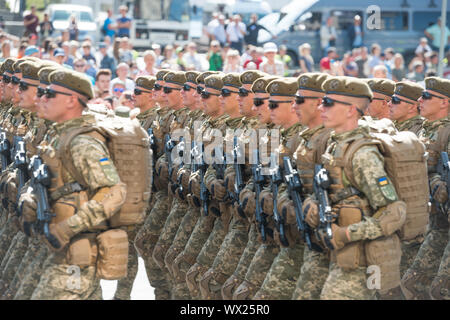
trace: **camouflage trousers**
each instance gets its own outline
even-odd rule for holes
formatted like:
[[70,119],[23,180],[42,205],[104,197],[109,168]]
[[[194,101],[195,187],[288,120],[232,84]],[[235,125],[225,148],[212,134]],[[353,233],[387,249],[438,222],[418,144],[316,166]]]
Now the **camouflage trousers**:
[[118,280],[116,290],[114,297],[115,300],[130,300],[130,297],[133,286],[138,270],[138,254],[135,248],[134,244],[134,240],[139,229],[140,225],[130,230],[127,231],[129,244],[128,253],[127,276]]
[[96,266],[80,267],[68,264],[66,259],[67,249],[58,252],[52,253],[45,262],[44,267],[44,271],[38,284],[30,300],[86,300],[95,298],[98,299],[98,295],[100,284],[100,280],[96,274]]
[[420,236],[415,239],[412,240],[402,241],[402,253],[400,267],[400,272],[401,276],[403,276],[407,270],[412,264],[423,242],[423,236]]
[[134,241],[136,249],[143,259],[145,264],[147,276],[152,287],[155,287],[155,299],[160,300],[170,299],[170,284],[169,280],[153,259],[152,255],[154,247],[157,241],[166,219],[169,213],[169,199],[165,191],[159,191],[153,194],[154,203],[143,225],[138,232]]
[[449,240],[443,254],[437,275],[434,279],[431,285],[430,290],[430,295],[432,299],[441,300],[450,300],[450,228],[449,230]]
[[407,299],[429,299],[430,286],[438,271],[440,266],[441,259],[444,253],[445,248],[448,242],[448,222],[443,220],[442,214],[430,214],[430,229],[413,262],[402,278],[401,283],[403,293]]
[[164,258],[165,264],[174,279],[174,283],[172,293],[172,298],[176,300],[186,299],[190,299],[190,296],[185,279],[185,270],[183,275],[179,269],[179,265],[174,264],[175,260],[185,247],[200,217],[200,212],[199,208],[190,205],[179,226],[174,239]]
[[303,262],[303,255],[304,245],[299,241],[291,246],[293,247],[281,248],[279,253],[273,262],[268,273],[267,274],[261,287],[255,295],[254,300],[290,300],[295,289],[298,278],[300,274],[300,270]]
[[230,207],[221,209],[221,216],[215,220],[213,228],[207,240],[196,259],[196,263],[190,268],[186,274],[186,280],[191,296],[200,298],[200,294],[199,282],[204,273],[211,267],[223,241],[226,235],[230,220],[229,217],[231,218]]
[[233,300],[242,300],[247,299],[252,300],[256,292],[260,289],[273,262],[279,253],[280,249],[273,239],[268,236],[266,242],[261,244],[258,240],[259,245],[252,259],[244,276],[244,281],[238,286],[233,295]]
[[[211,214],[207,216],[204,215],[199,211],[200,216],[188,241],[184,249],[175,259],[172,267],[173,269],[176,283],[183,281],[185,282],[188,288],[191,298],[199,298],[200,293],[197,287],[193,288],[189,288],[187,281],[187,274],[190,269],[195,263],[198,255],[213,229],[214,224],[217,217]],[[182,287],[182,285],[177,287]]]
[[187,203],[183,201],[174,196],[170,212],[160,233],[159,238],[156,244],[152,255],[154,260],[161,269],[171,281],[173,285],[174,280],[172,275],[169,271],[165,264],[164,259],[167,252],[172,243],[181,222],[188,209]]
[[233,274],[237,266],[248,241],[249,223],[240,217],[234,216],[231,221],[229,231],[226,235],[223,241],[211,267],[201,278],[199,282],[202,298],[208,300],[215,299],[213,300],[222,299],[221,289],[226,280]]
[[26,271],[28,267],[32,264],[43,244],[38,237],[28,238],[28,245],[27,250],[18,268],[17,269],[13,278],[9,285],[8,289],[4,295],[4,299],[10,300],[13,299],[27,274]]
[[303,257],[303,263],[297,283],[296,288],[292,296],[292,300],[319,300],[322,289],[328,276],[330,262],[328,253],[324,252],[319,252],[312,250],[305,246]]
[[24,276],[20,284],[14,297],[14,300],[29,300],[37,286],[44,271],[44,265],[46,261],[50,254],[50,250],[45,243],[41,242],[35,257],[30,264],[26,267],[24,272]]
[[360,267],[350,270],[344,270],[335,263],[331,261],[328,276],[326,280],[320,296],[320,300],[373,300],[376,294],[376,290],[370,290],[367,285],[367,267]]
[[4,261],[3,260],[11,244],[11,242],[18,231],[17,218],[15,215],[10,214],[8,218],[8,219],[0,232],[0,261]]
[[236,289],[240,284],[244,281],[245,275],[252,260],[259,246],[258,234],[255,223],[250,223],[250,229],[248,235],[248,240],[245,248],[240,258],[236,268],[233,274],[227,279],[223,285],[221,290],[222,294],[222,298],[225,300],[231,300]]

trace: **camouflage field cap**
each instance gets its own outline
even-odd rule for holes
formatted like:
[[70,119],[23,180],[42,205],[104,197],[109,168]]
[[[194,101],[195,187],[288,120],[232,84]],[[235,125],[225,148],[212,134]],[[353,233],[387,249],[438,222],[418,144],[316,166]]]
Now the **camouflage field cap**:
[[428,77],[426,78],[425,79],[425,83],[426,89],[438,92],[450,98],[450,80],[445,79],[438,77]]
[[330,76],[328,74],[324,73],[304,73],[297,78],[298,88],[299,89],[310,90],[312,91],[323,92],[322,85]]
[[53,66],[43,66],[38,72],[38,76],[39,80],[42,84],[49,85],[50,83],[49,77],[50,73],[59,69],[61,67]]
[[360,79],[355,78],[351,77],[341,76],[331,77],[323,83],[322,88],[326,94],[334,94],[348,96],[352,97],[373,99],[373,94],[370,88],[366,82]]
[[130,116],[130,108],[126,106],[117,106],[114,111],[116,116],[124,118],[129,118]]
[[277,77],[264,77],[257,79],[253,84],[251,90],[255,93],[267,93],[266,88],[271,81],[278,79]]
[[169,72],[164,76],[164,80],[166,83],[170,83],[182,86],[186,81],[186,77],[184,72],[182,71],[177,71],[175,72]]
[[169,72],[171,72],[171,70],[166,69],[162,69],[158,71],[156,75],[156,80],[162,81],[164,80],[164,76]]
[[35,57],[28,57],[28,56],[17,60],[13,65],[14,73],[21,73],[20,65],[25,62],[28,61],[32,61],[37,62],[41,61],[41,60]]
[[189,83],[197,84],[197,82],[196,80],[201,73],[202,72],[194,71],[187,71],[186,73],[185,71],[186,81],[187,82],[191,82]]
[[243,72],[240,76],[240,80],[242,84],[253,84],[256,80],[265,76],[267,76],[267,74],[257,70],[250,70]]
[[239,88],[243,85],[242,84],[240,80],[240,74],[238,73],[227,73],[222,79],[224,86],[229,86],[237,88]]
[[154,76],[141,76],[136,79],[136,86],[137,86],[150,90],[152,90],[156,81],[156,77]]
[[10,57],[5,60],[2,66],[4,68],[3,72],[7,72],[11,74],[15,73],[14,72],[14,68],[13,66],[17,60],[18,59],[12,58]]
[[266,88],[267,93],[268,93],[272,96],[287,96],[294,97],[298,89],[297,80],[296,78],[280,78],[270,82]]
[[92,84],[90,80],[84,74],[66,69],[62,67],[61,69],[53,71],[49,76],[50,83],[61,86],[74,91],[87,97],[91,100],[94,96],[94,93]]
[[42,65],[36,62],[32,61],[24,61],[26,62],[20,64],[20,69],[22,74],[22,78],[24,79],[39,80],[38,72],[39,72],[42,66]]
[[416,83],[409,81],[402,81],[396,83],[394,93],[396,95],[402,96],[411,100],[416,101],[421,97],[423,91],[423,87]]
[[365,79],[365,80],[373,92],[379,93],[387,96],[391,96],[394,94],[395,86],[395,82],[391,80],[387,79],[379,78],[373,78],[371,79]]
[[205,78],[211,75],[219,73],[215,71],[207,71],[202,73],[196,78],[197,85],[198,84],[202,84],[206,83],[204,82]]
[[216,74],[208,76],[204,80],[206,89],[207,88],[211,88],[220,91],[224,85],[222,79],[224,78],[220,75]]

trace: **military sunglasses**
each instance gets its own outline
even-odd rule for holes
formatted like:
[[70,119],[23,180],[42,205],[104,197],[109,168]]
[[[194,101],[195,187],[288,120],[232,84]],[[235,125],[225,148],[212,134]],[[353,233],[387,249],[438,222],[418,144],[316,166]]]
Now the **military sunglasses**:
[[56,97],[57,94],[60,94],[68,96],[72,96],[74,94],[58,91],[55,90],[50,88],[46,88],[45,91],[45,95],[47,99],[51,99]]
[[153,93],[150,91],[144,90],[136,88],[134,89],[134,93],[137,97],[137,95],[140,95],[144,93]]
[[196,90],[195,89],[195,88],[187,84],[184,84],[183,87],[183,91],[186,91],[187,92],[191,90],[192,89]]
[[174,90],[180,91],[182,89],[180,88],[175,88],[167,87],[163,87],[163,91],[165,94],[169,94]]
[[40,98],[45,94],[46,90],[46,89],[39,86],[37,88],[37,93],[36,93],[38,98]]
[[372,101],[373,100],[377,100],[384,101],[388,102],[392,100],[389,99],[389,100],[384,99],[386,98],[381,98],[373,97]]
[[154,84],[154,86],[153,90],[158,91],[160,91],[163,87],[159,84]]
[[443,100],[448,99],[440,96],[438,96],[427,91],[423,91],[421,97],[425,100],[429,100],[433,98],[431,97],[435,97]]
[[21,80],[19,83],[19,88],[21,91],[25,91],[28,90],[29,86],[36,87],[38,87],[38,85],[27,83]]
[[[327,107],[332,107],[336,104],[335,103],[345,104],[344,105],[352,106],[353,104],[351,103],[338,100],[337,100],[326,96],[322,98],[322,106]],[[357,108],[356,109],[363,117],[364,113],[361,109]]]
[[12,76],[11,79],[11,83],[14,85],[19,85],[20,81],[20,79],[18,77],[14,76]]
[[201,98],[204,99],[209,99],[211,95],[218,96],[220,96],[220,94],[217,94],[209,92],[205,90],[204,89],[201,93]]
[[310,96],[304,96],[296,95],[295,98],[295,104],[302,104],[304,103],[306,99],[320,99],[320,97]]
[[395,95],[394,94],[391,98],[391,103],[394,104],[400,104],[402,102],[408,103],[409,104],[413,104],[414,106],[414,103],[406,100],[402,99]]
[[255,98],[254,97],[253,102],[256,107],[258,107],[264,104],[264,100],[268,100],[270,98],[268,97],[266,98]]
[[233,93],[239,94],[239,92],[238,91],[234,91],[227,89],[222,89],[221,92],[221,96],[226,97],[230,96],[232,92]]
[[199,85],[198,85],[196,89],[197,93],[200,94],[205,90],[204,88]]
[[11,77],[7,75],[3,75],[3,82],[7,84],[11,82]]
[[269,106],[268,104],[269,109],[273,110],[274,109],[278,108],[279,106],[279,104],[284,103],[292,103],[292,101],[279,101],[269,100]]
[[238,93],[240,97],[246,97],[252,92],[243,88],[239,88],[239,89]]

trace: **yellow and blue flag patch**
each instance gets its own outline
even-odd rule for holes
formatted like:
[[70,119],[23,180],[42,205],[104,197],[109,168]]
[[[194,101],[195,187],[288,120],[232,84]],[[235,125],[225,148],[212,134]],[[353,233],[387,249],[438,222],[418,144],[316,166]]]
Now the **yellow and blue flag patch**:
[[108,165],[110,164],[109,159],[110,158],[103,158],[98,161],[100,161],[100,165]]
[[389,183],[387,179],[388,178],[384,176],[384,177],[379,178],[378,181],[379,186],[384,186],[388,184]]

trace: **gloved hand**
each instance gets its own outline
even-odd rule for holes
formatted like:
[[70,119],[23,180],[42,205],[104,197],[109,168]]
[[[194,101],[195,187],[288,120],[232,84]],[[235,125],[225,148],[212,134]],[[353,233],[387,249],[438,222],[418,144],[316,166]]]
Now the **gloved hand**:
[[188,190],[190,190],[191,194],[198,198],[200,198],[200,175],[197,171],[196,173],[192,174],[189,179],[189,183]]
[[319,213],[318,202],[312,198],[308,197],[303,203],[302,209],[305,214],[305,220],[308,225],[312,228],[315,229],[318,227],[319,223]]
[[273,215],[273,196],[270,190],[264,190],[260,193],[260,197],[259,200],[262,206],[263,210],[264,213],[270,216]]
[[158,178],[161,182],[165,182],[168,181],[168,164],[164,161],[158,161],[156,165],[156,169],[155,171]]
[[439,180],[435,180],[435,181],[431,183],[431,189],[432,195],[435,200],[440,203],[446,203],[448,199],[447,186],[445,181]]
[[[334,248],[334,250],[338,250],[343,248],[346,244],[350,242],[349,236],[347,234],[347,227],[340,227],[336,224],[332,223],[331,226],[333,235],[331,240],[330,241]],[[326,245],[325,238],[326,236],[322,229],[318,232],[320,240],[321,240],[325,247],[329,247]]]
[[216,198],[217,200],[222,201],[225,197],[227,193],[227,190],[224,185],[224,181],[221,179],[216,179],[212,181],[211,186],[211,192],[212,196]]
[[192,172],[188,169],[183,168],[178,171],[178,178],[180,182],[181,180],[181,184],[183,188],[187,193],[187,191],[189,187],[189,180],[191,173]]
[[235,174],[234,170],[232,170],[227,173],[224,178],[225,184],[225,186],[229,192],[234,192]]
[[18,206],[24,221],[24,222],[28,223],[32,223],[36,221],[37,200],[36,199],[33,193],[29,192],[27,192],[20,195]]
[[49,239],[45,238],[45,241],[49,247],[51,249],[55,251],[60,251],[69,243],[71,238],[75,235],[68,225],[67,221],[63,221],[57,224],[50,224],[49,227],[50,234]]
[[284,218],[287,225],[291,225],[296,224],[296,217],[294,205],[293,201],[291,200],[287,197],[283,197],[278,201],[277,206],[278,211]]
[[250,190],[246,188],[240,193],[239,199],[241,206],[242,209],[248,218],[249,217],[255,215],[256,206],[255,199],[255,193]]

